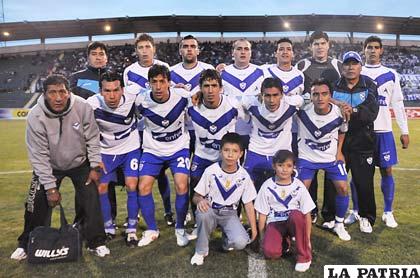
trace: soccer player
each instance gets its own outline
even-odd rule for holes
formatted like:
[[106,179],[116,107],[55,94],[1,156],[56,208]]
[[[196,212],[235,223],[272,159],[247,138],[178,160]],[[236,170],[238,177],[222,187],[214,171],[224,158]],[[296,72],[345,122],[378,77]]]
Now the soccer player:
[[175,232],[178,246],[185,246],[189,243],[184,227],[184,223],[188,208],[188,193],[189,157],[189,135],[185,127],[186,111],[189,103],[190,95],[187,91],[177,88],[170,89],[170,69],[163,65],[154,65],[149,69],[148,76],[151,90],[141,91],[136,100],[140,114],[145,118],[145,127],[143,137],[143,152],[139,166],[139,194],[138,198],[140,209],[147,226],[146,230],[139,241],[137,246],[146,246],[159,237],[159,233],[155,218],[155,207],[152,192],[152,187],[156,177],[166,165],[173,173],[176,192],[175,206],[176,210],[176,223]]
[[61,200],[61,194],[59,190],[62,181],[66,176],[71,179],[75,189],[75,193],[79,200],[76,204],[76,210],[84,211],[81,220],[88,249],[98,256],[103,257],[110,254],[110,250],[105,245],[105,234],[102,221],[97,187],[99,180],[101,159],[100,155],[99,132],[91,107],[80,97],[73,95],[69,90],[69,82],[63,75],[49,75],[43,83],[44,93],[39,98],[36,105],[32,108],[28,116],[26,131],[26,142],[30,163],[34,169],[28,197],[25,204],[24,230],[18,239],[18,248],[11,254],[11,259],[20,260],[27,258],[26,253],[30,232],[38,226],[46,225],[52,208],[59,204]]
[[[398,163],[395,143],[392,131],[392,122],[389,108],[392,107],[399,127],[401,132],[400,139],[403,149],[407,148],[409,143],[409,134],[406,114],[404,109],[403,96],[400,85],[399,77],[396,71],[381,65],[381,57],[384,51],[381,38],[374,36],[369,36],[364,43],[364,52],[366,59],[366,64],[363,66],[361,74],[369,77],[375,81],[378,87],[379,112],[374,124],[374,128],[376,139],[376,152],[375,159],[376,165],[380,167],[381,179],[381,187],[384,199],[384,211],[382,219],[388,227],[394,228],[398,226],[393,214],[393,209],[392,205],[394,199],[395,185],[392,173],[392,166]],[[357,199],[353,199],[353,210],[346,220],[349,225],[359,219],[357,201]],[[356,196],[354,190],[352,195]]]
[[[239,100],[243,96],[252,95],[259,95],[261,84],[264,78],[263,71],[257,66],[251,63],[250,62],[252,52],[251,48],[251,44],[248,40],[240,39],[233,43],[232,55],[235,63],[225,67],[221,74],[223,82],[223,94],[230,96],[238,97]],[[251,130],[251,124],[243,120],[238,120],[236,127],[236,132],[241,135],[241,137],[244,143],[244,149],[248,149],[249,139],[249,134]]]
[[298,147],[299,153],[298,166],[299,178],[309,189],[316,170],[324,170],[325,174],[333,183],[337,191],[335,200],[336,206],[336,213],[335,220],[331,225],[334,231],[341,240],[347,241],[351,239],[343,224],[345,214],[347,210],[349,201],[348,191],[347,176],[344,161],[344,157],[341,151],[347,127],[339,107],[331,103],[332,94],[331,84],[324,79],[314,80],[311,89],[311,96],[312,104],[298,112],[298,136],[299,140]]
[[137,246],[137,238],[136,233],[138,209],[137,195],[138,173],[138,166],[140,158],[140,142],[139,135],[137,131],[137,119],[135,113],[135,94],[123,94],[123,85],[122,80],[119,75],[113,72],[104,72],[100,78],[100,87],[101,93],[91,97],[87,100],[94,110],[94,115],[100,131],[101,143],[101,155],[104,166],[102,173],[98,190],[100,199],[105,231],[109,238],[115,237],[115,229],[112,222],[111,209],[108,197],[108,183],[115,177],[117,167],[122,167],[124,173],[127,197],[128,225],[126,231],[126,242],[129,247]]
[[[342,63],[336,59],[328,56],[329,44],[329,37],[324,31],[314,31],[310,37],[310,45],[312,52],[312,57],[304,59],[298,62],[295,67],[299,70],[303,72],[305,78],[304,83],[304,95],[305,99],[310,99],[310,91],[312,82],[320,78],[326,79],[328,81],[332,84],[336,82],[340,77]],[[335,219],[335,199],[336,191],[331,181],[326,178],[324,180],[324,196],[321,214],[324,221],[322,225],[326,228],[334,228],[328,225]],[[317,195],[318,188],[317,175],[315,175],[309,191],[316,205],[315,209],[311,214],[313,223],[316,223],[318,214]]]
[[280,150],[275,153],[272,166],[275,172],[275,176],[267,180],[262,186],[255,201],[255,209],[259,214],[258,227],[262,241],[262,250],[265,257],[271,259],[277,259],[281,257],[283,252],[283,242],[287,242],[286,247],[290,244],[290,236],[295,237],[296,243],[296,260],[295,271],[304,272],[308,270],[310,266],[312,258],[310,235],[311,233],[311,218],[310,213],[315,205],[308,191],[301,181],[293,177],[295,162],[295,156],[291,151],[285,150]]
[[[151,67],[156,64],[165,66],[169,68],[168,64],[159,60],[154,58],[156,51],[154,40],[149,34],[142,34],[137,37],[134,43],[135,51],[138,57],[138,62],[132,64],[125,69],[123,75],[125,87],[135,84],[143,89],[150,89],[148,78],[148,72]],[[158,187],[162,198],[164,209],[164,217],[168,226],[173,226],[174,222],[170,197],[170,183],[168,178],[165,173],[166,166],[159,175],[157,179],[158,181]],[[144,121],[141,117],[138,124],[138,128],[141,138],[143,135],[144,125]]]
[[348,105],[345,109],[351,114],[347,132],[344,141],[342,149],[345,159],[347,168],[351,170],[352,174],[352,178],[356,191],[357,197],[359,201],[360,228],[361,232],[368,233],[372,233],[372,227],[376,218],[376,207],[373,182],[375,167],[374,162],[375,140],[375,135],[373,131],[373,124],[378,114],[379,108],[377,101],[378,92],[375,83],[368,77],[361,75],[362,65],[362,60],[359,54],[353,51],[348,51],[343,56],[343,75],[335,85],[333,91],[333,98],[340,102],[343,106]]
[[[239,250],[244,249],[249,242],[257,237],[257,231],[253,201],[256,196],[255,188],[247,172],[238,163],[241,155],[243,155],[243,150],[241,138],[237,133],[227,133],[222,138],[220,151],[222,160],[213,164],[205,170],[198,184],[195,188],[194,202],[197,206],[196,220],[198,228],[198,236],[194,255],[190,261],[192,265],[202,265],[209,251],[209,241],[211,233],[217,226],[221,227],[223,235],[223,249],[229,251],[234,249]],[[249,222],[251,227],[252,235],[250,240],[249,236],[239,220],[236,209],[241,199],[244,204]]]
[[[276,59],[277,63],[272,65],[262,66],[261,67],[264,71],[264,76],[278,78],[282,82],[283,92],[284,95],[302,95],[304,88],[304,76],[302,72],[296,68],[292,66],[292,61],[294,57],[293,46],[292,41],[288,38],[281,38],[277,43],[277,48],[275,54]],[[294,120],[292,124],[292,148],[293,152],[297,155],[297,129],[296,120]]]
[[292,150],[292,136],[291,132],[292,124],[292,117],[296,114],[297,110],[303,103],[303,98],[299,95],[284,96],[282,83],[279,79],[270,77],[264,80],[261,86],[261,95],[262,101],[256,97],[244,97],[242,103],[243,107],[249,114],[251,118],[252,128],[250,135],[250,140],[249,149],[246,156],[244,167],[248,172],[254,182],[257,192],[265,180],[269,177],[273,176],[272,160],[275,150],[283,149]]

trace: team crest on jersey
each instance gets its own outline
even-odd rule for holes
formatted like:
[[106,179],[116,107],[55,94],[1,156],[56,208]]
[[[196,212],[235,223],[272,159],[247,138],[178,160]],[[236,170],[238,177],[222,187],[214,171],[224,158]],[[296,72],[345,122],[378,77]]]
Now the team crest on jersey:
[[245,89],[247,85],[246,82],[241,82],[239,85],[242,90],[244,90]]
[[289,91],[289,86],[287,85],[283,85],[283,92],[286,93]]
[[141,171],[143,169],[145,161],[140,161],[138,170]]
[[127,124],[131,123],[132,119],[132,117],[130,117],[125,119],[124,118],[124,122]]
[[197,170],[198,166],[198,164],[196,163],[192,163],[191,167],[191,171],[193,172]]
[[268,127],[271,131],[272,130],[276,128],[276,125],[273,124],[269,124],[271,125],[268,125]]
[[361,101],[364,101],[366,98],[366,94],[367,93],[364,92],[360,93],[360,97]]
[[385,161],[389,161],[390,160],[390,156],[391,155],[387,154],[383,156]]
[[169,124],[169,120],[166,119],[162,121],[162,125],[165,127],[167,127]]
[[217,126],[213,125],[212,124],[209,128],[211,133],[212,132],[213,133],[217,131]]
[[368,157],[366,160],[369,165],[371,165],[373,162],[373,157]]
[[298,190],[299,192],[300,187],[297,188],[290,193],[290,194],[293,198],[297,196],[298,194]]
[[78,122],[74,123],[72,124],[74,125],[72,125],[75,130],[78,130],[80,126],[80,123]]
[[145,83],[145,88],[148,89],[150,88],[150,83],[148,82]]
[[317,137],[317,138],[321,136],[322,132],[320,130],[316,130],[314,133],[315,137]]
[[185,84],[186,90],[191,91],[192,85],[190,83],[186,83],[188,84]]
[[236,183],[237,187],[238,187],[242,186],[244,181],[245,181],[245,178],[240,178],[236,180]]

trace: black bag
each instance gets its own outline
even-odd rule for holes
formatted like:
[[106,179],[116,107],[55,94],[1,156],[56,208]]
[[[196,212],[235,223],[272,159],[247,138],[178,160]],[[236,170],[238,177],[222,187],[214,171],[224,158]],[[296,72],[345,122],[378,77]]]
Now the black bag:
[[60,203],[60,218],[61,226],[59,229],[50,227],[41,226],[37,227],[30,233],[27,251],[28,263],[38,264],[39,263],[47,263],[62,262],[77,261],[82,255],[82,240],[79,231],[75,225],[69,225],[65,217],[63,208]]

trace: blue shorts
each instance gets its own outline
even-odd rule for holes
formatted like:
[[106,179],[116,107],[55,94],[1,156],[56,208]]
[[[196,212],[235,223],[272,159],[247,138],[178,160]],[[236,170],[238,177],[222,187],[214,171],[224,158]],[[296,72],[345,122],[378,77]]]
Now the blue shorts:
[[121,167],[123,171],[125,177],[138,177],[139,162],[141,155],[140,149],[137,149],[125,154],[115,155],[101,154],[102,161],[107,173],[102,172],[101,178],[100,179],[100,183],[108,183],[111,181],[116,181],[117,179],[116,172],[117,168]]
[[213,164],[215,162],[205,159],[204,159],[195,155],[194,155],[192,159],[190,172],[190,176],[195,177],[201,177],[203,174],[206,168]]
[[326,163],[313,163],[303,159],[298,159],[297,165],[298,169],[298,177],[301,181],[308,180],[312,180],[316,171],[319,170],[324,170],[327,178],[333,181],[339,180],[342,181],[342,180],[347,181],[347,173],[345,168],[345,164],[341,161]]
[[139,167],[139,176],[152,176],[157,177],[163,167],[170,168],[173,174],[180,173],[184,174],[189,175],[190,163],[190,155],[188,149],[183,149],[170,156],[165,157],[157,156],[147,152],[143,152],[140,162]]
[[383,168],[387,168],[397,164],[398,163],[396,147],[394,137],[392,132],[385,132],[383,133],[375,133],[376,138],[375,157],[375,162],[376,166]]
[[251,177],[254,181],[258,178],[257,175],[258,175],[262,172],[267,171],[273,171],[272,162],[273,157],[271,156],[260,155],[260,154],[253,152],[248,150],[243,167],[245,168]]

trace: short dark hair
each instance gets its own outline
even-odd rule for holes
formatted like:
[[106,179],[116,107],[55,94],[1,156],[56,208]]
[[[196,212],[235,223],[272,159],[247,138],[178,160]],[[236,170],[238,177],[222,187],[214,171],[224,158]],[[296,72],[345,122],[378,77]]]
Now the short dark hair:
[[199,82],[200,88],[204,82],[204,81],[209,80],[216,80],[221,88],[222,86],[222,80],[220,75],[219,72],[213,69],[206,69],[201,72]]
[[285,37],[280,39],[277,41],[277,48],[280,43],[286,43],[284,42],[289,43],[290,43],[292,47],[293,50],[293,43],[289,38]]
[[292,151],[286,150],[278,150],[273,157],[273,165],[279,163],[283,163],[287,160],[292,160],[294,165],[296,164],[296,158]]
[[161,75],[169,81],[171,81],[170,72],[168,67],[164,66],[164,65],[155,64],[149,69],[148,74],[148,80],[151,81],[152,79],[153,78],[159,75]]
[[311,88],[314,86],[319,86],[323,85],[327,86],[331,95],[332,95],[333,90],[331,82],[330,82],[324,78],[320,78],[315,80],[311,83],[310,89]]
[[136,48],[138,43],[142,41],[149,41],[153,46],[154,48],[155,46],[155,45],[153,37],[148,34],[144,33],[140,35],[136,38],[136,39],[134,43],[134,47]]
[[198,45],[198,39],[192,35],[186,35],[188,36],[184,36],[180,42],[179,44],[179,48],[182,48],[183,42],[185,40],[187,40],[192,39],[196,41]]
[[225,144],[229,143],[233,144],[237,144],[240,148],[241,152],[242,151],[244,150],[243,143],[241,137],[238,133],[231,132],[227,132],[222,138],[221,143],[221,150]]
[[105,72],[101,74],[99,82],[99,88],[102,89],[102,81],[112,82],[115,81],[120,81],[120,86],[123,87],[124,87],[124,83],[122,79],[121,75],[116,72],[112,71],[105,71]]
[[103,50],[108,57],[108,53],[106,45],[104,43],[96,41],[95,41],[88,44],[87,49],[87,55],[89,55],[91,51],[96,49],[99,48]]
[[324,38],[327,42],[329,41],[329,37],[328,34],[322,31],[314,31],[310,36],[310,44],[311,44],[317,39],[319,39]]
[[272,77],[267,77],[269,78],[264,79],[261,85],[261,93],[263,93],[265,89],[271,88],[275,88],[279,89],[282,94],[283,92],[282,82],[280,79]]
[[374,42],[378,42],[380,46],[381,49],[383,46],[381,38],[377,37],[379,36],[370,36],[369,37],[365,39],[363,49],[365,49],[369,43]]
[[51,75],[50,75],[45,79],[43,83],[44,93],[48,92],[47,91],[47,87],[50,85],[59,85],[64,84],[67,91],[68,90],[69,92],[70,88],[70,87],[68,79],[64,76],[60,74],[53,74]]

